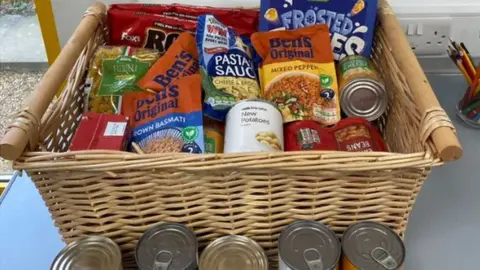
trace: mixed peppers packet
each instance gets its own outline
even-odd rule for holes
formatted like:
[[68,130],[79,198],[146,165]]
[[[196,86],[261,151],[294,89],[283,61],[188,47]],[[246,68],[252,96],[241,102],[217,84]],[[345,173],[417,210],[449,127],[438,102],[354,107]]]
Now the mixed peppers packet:
[[330,48],[328,27],[324,25],[315,25],[308,27],[292,30],[265,32],[256,33],[252,35],[252,42],[258,54],[263,60],[259,69],[264,98],[276,104],[282,113],[284,122],[285,123],[301,120],[314,120],[325,126],[336,124],[341,119],[335,63]]

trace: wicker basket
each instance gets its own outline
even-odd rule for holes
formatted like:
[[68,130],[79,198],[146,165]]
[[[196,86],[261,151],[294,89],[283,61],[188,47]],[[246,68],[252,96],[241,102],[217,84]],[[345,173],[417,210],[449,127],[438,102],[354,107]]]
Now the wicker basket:
[[[105,7],[99,3],[91,7],[68,43],[35,90],[27,107],[18,114],[0,145],[0,153],[5,158],[15,160],[15,168],[26,171],[32,178],[46,203],[65,241],[70,242],[85,234],[102,234],[115,240],[122,247],[126,268],[134,266],[133,252],[137,241],[145,230],[154,223],[168,221],[184,223],[195,231],[201,246],[216,238],[226,234],[240,234],[253,238],[264,247],[274,266],[276,258],[278,235],[285,226],[296,220],[305,219],[323,222],[340,234],[351,224],[363,220],[373,220],[389,226],[403,236],[409,215],[421,187],[433,166],[458,159],[463,153],[450,120],[440,106],[391,9],[385,1],[381,1],[373,53],[373,57],[386,82],[389,100],[388,113],[378,123],[391,152],[355,153],[323,151],[305,152],[210,155],[171,154],[147,155],[109,151],[88,151],[66,152],[83,108],[81,87],[89,60],[96,47],[103,42],[105,30],[103,26]],[[56,92],[67,79],[60,99],[52,101]]]

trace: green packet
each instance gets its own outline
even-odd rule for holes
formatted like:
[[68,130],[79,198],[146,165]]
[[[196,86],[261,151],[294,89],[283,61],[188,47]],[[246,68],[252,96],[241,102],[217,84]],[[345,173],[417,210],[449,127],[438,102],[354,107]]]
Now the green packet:
[[140,48],[126,47],[105,47],[105,49],[111,48],[111,54],[108,54],[108,51],[100,54],[106,58],[98,59],[97,60],[102,67],[97,69],[100,73],[101,80],[99,83],[98,96],[119,96],[129,92],[141,91],[142,89],[135,84],[144,76],[152,65],[157,61],[161,54],[156,50]]

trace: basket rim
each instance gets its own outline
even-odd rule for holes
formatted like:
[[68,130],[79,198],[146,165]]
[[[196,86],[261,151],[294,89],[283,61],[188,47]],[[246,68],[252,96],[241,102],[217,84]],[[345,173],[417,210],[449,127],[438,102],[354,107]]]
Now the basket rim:
[[178,153],[142,154],[121,151],[99,150],[86,150],[84,151],[72,151],[55,153],[47,152],[25,152],[14,164],[14,169],[49,172],[70,170],[103,172],[107,171],[146,170],[208,172],[213,170],[232,171],[269,171],[273,170],[277,173],[286,172],[299,172],[307,170],[322,170],[342,172],[350,172],[412,168],[421,168],[437,166],[442,164],[441,160],[435,157],[429,152],[404,153],[384,152],[361,152],[325,151],[271,152],[244,153],[232,154],[200,154]]

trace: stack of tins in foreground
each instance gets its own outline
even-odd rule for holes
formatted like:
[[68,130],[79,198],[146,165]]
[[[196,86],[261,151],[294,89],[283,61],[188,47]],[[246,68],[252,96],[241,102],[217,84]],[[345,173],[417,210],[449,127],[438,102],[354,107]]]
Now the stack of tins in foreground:
[[60,252],[54,260],[51,266],[51,270],[67,270],[90,269],[115,270],[122,270],[122,257],[120,249],[117,244],[108,238],[100,236],[89,236],[73,242],[68,245],[63,249]]
[[387,227],[373,222],[360,222],[349,227],[343,236],[342,243],[343,258],[342,259],[342,270],[394,270],[401,269],[405,256],[405,248],[403,243],[397,234]]
[[193,232],[184,225],[176,223],[164,223],[166,224],[156,225],[146,231],[137,244],[135,252],[135,256],[137,264],[140,270],[162,270],[173,269],[192,270],[197,269],[198,251],[198,245],[197,240]]
[[324,225],[313,221],[297,221],[286,227],[283,231],[280,236],[278,245],[279,249],[279,270],[338,270],[338,266],[341,253],[341,249],[339,241],[334,232]]
[[203,252],[201,258],[200,257],[199,269],[210,270],[268,270],[268,259],[261,246],[251,239],[243,236],[234,235],[230,235],[215,240],[209,244]]
[[[279,236],[278,246],[279,270],[395,270],[402,269],[405,256],[405,250],[402,240],[389,228],[380,224],[372,222],[362,222],[350,226],[344,234],[341,244],[333,231],[325,225],[314,221],[297,221],[286,227]],[[207,246],[198,261],[198,244],[194,233],[184,225],[176,223],[166,223],[155,225],[145,232],[137,244],[135,256],[139,270],[192,270],[196,269],[205,270],[268,270],[268,259],[262,247],[255,241],[247,237],[236,235],[224,236],[213,241]],[[70,244],[59,253],[52,264],[51,270],[97,269],[108,270],[122,270],[122,259],[120,249],[111,239],[100,236],[89,236],[81,239]]]
[[224,153],[260,152],[272,152],[284,150],[283,126],[283,118],[281,113],[275,105],[267,101],[254,99],[239,101],[231,108],[226,117],[225,139],[224,146]]

